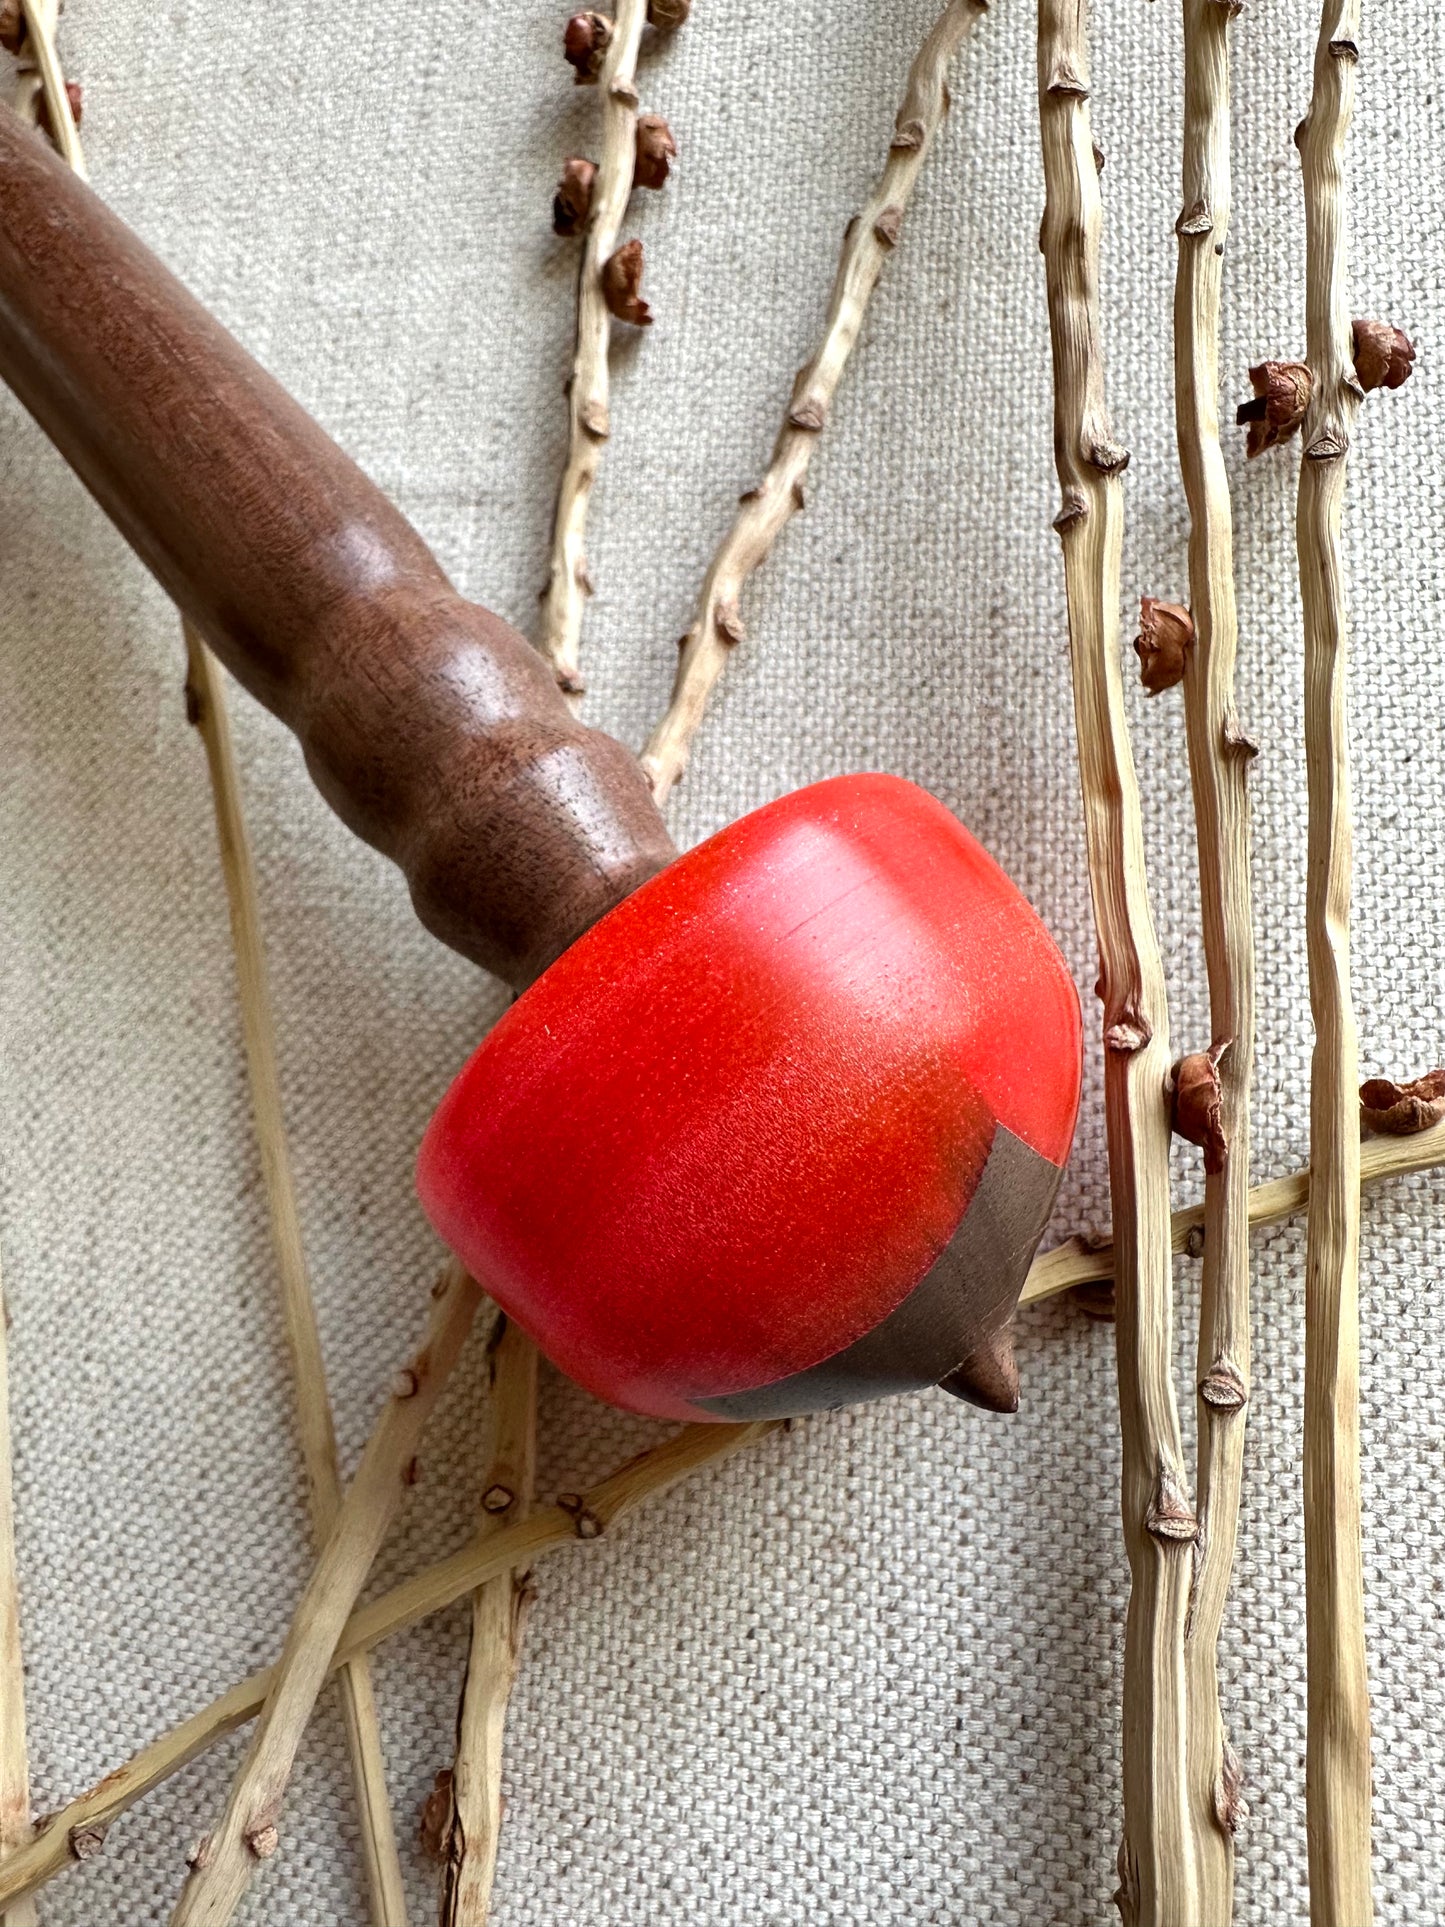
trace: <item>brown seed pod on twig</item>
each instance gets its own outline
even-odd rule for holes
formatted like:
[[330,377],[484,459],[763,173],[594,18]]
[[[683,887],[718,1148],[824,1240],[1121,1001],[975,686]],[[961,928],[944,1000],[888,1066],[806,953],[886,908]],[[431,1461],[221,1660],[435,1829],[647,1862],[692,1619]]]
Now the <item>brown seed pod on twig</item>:
[[1436,1069],[1412,1081],[1399,1083],[1382,1078],[1368,1080],[1360,1086],[1361,1123],[1364,1128],[1391,1136],[1409,1136],[1430,1128],[1445,1118],[1445,1069]]
[[691,0],[648,0],[647,13],[648,23],[659,32],[669,33],[677,31],[685,24],[690,14]]
[[1239,406],[1236,416],[1238,425],[1248,424],[1247,455],[1252,458],[1289,440],[1302,424],[1312,394],[1313,380],[1309,367],[1303,361],[1263,361],[1249,370],[1255,399]]
[[666,120],[659,115],[645,115],[638,119],[636,129],[636,153],[634,173],[634,186],[659,190],[668,178],[671,162],[678,155],[676,143]]
[[436,1772],[433,1785],[422,1806],[417,1831],[419,1844],[428,1859],[437,1862],[444,1860],[454,1815],[453,1774],[449,1767]]
[[[84,102],[82,84],[68,79],[64,84],[64,89],[74,125],[77,129],[82,124]],[[36,115],[36,124],[53,142],[57,139],[48,103],[43,94],[37,100]]]
[[609,312],[616,318],[640,327],[650,326],[654,317],[641,294],[644,255],[642,242],[635,238],[617,249],[608,259],[602,270],[601,282],[604,299]]
[[1188,1055],[1177,1062],[1171,1073],[1172,1097],[1172,1126],[1175,1133],[1203,1149],[1206,1173],[1216,1174],[1224,1170],[1228,1148],[1222,1117],[1222,1094],[1217,1065],[1222,1052],[1212,1050]]
[[590,216],[596,168],[592,161],[573,155],[564,161],[562,175],[553,200],[553,229],[559,236],[572,237],[583,231]]
[[1411,373],[1416,354],[1414,345],[1401,329],[1383,321],[1357,318],[1353,322],[1352,345],[1355,368],[1362,388],[1369,393],[1381,387],[1397,389],[1406,381]]
[[576,85],[596,84],[613,32],[613,22],[607,15],[594,11],[585,11],[570,17],[564,30],[564,56],[574,69]]
[[1182,605],[1145,596],[1140,601],[1140,627],[1133,646],[1140,662],[1142,685],[1151,696],[1178,685],[1183,679],[1189,653],[1195,641],[1195,630],[1190,611]]

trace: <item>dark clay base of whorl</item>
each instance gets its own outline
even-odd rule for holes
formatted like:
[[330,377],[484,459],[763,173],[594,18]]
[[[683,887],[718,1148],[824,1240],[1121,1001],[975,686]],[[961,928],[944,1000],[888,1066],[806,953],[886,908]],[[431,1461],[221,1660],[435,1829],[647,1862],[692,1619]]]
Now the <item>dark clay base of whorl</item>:
[[820,1364],[761,1388],[694,1401],[699,1408],[722,1418],[740,1421],[780,1418],[937,1384],[952,1394],[987,1410],[1017,1410],[1018,1382],[1009,1329],[1020,1292],[1053,1206],[1063,1171],[1005,1128],[997,1124],[990,1152],[969,1207],[947,1247],[912,1292],[887,1318],[851,1345]]

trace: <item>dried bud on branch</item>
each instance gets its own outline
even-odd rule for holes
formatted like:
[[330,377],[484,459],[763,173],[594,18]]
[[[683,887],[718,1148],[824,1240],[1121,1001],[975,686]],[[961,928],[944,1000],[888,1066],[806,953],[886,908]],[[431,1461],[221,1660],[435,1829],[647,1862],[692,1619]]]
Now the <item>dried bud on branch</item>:
[[1178,1061],[1172,1071],[1172,1127],[1176,1134],[1203,1148],[1206,1173],[1215,1174],[1224,1169],[1228,1147],[1222,1120],[1222,1094],[1217,1068],[1219,1053],[1212,1051],[1191,1054]]
[[671,160],[677,156],[676,143],[666,120],[657,114],[639,117],[636,127],[634,186],[651,189],[660,189],[668,178]]
[[1198,1527],[1184,1480],[1177,1471],[1161,1463],[1157,1474],[1154,1495],[1146,1512],[1145,1525],[1150,1534],[1161,1541],[1179,1543],[1192,1541],[1197,1537]]
[[1141,666],[1141,682],[1151,697],[1177,685],[1184,677],[1188,655],[1195,641],[1195,628],[1189,610],[1181,605],[1145,596],[1140,602],[1140,630],[1133,644]]
[[597,166],[585,158],[573,156],[565,160],[561,177],[553,202],[553,229],[559,236],[569,237],[577,235],[586,227],[590,213]]
[[435,1861],[442,1861],[446,1858],[447,1844],[452,1828],[454,1809],[452,1769],[444,1768],[436,1773],[433,1787],[422,1806],[418,1829],[419,1842],[426,1856]]
[[1410,375],[1416,352],[1413,344],[1403,331],[1387,322],[1358,318],[1353,322],[1353,355],[1357,374],[1362,387],[1367,393],[1382,387],[1397,389]]
[[1217,1823],[1231,1838],[1236,1832],[1240,1821],[1244,1816],[1244,1804],[1242,1799],[1243,1775],[1241,1762],[1227,1739],[1223,1743],[1220,1773],[1214,1790],[1214,1810]]
[[613,22],[609,16],[595,11],[577,13],[567,21],[564,33],[564,56],[574,69],[576,85],[596,84],[612,36]]
[[13,55],[19,55],[26,36],[26,23],[20,0],[0,0],[0,46]]
[[[65,81],[65,92],[76,128],[80,127],[83,117],[83,90],[80,83],[73,81]],[[52,122],[48,101],[42,93],[36,102],[36,125],[53,141],[57,138]]]
[[1438,1124],[1445,1115],[1445,1069],[1436,1069],[1411,1082],[1397,1083],[1384,1078],[1368,1080],[1360,1087],[1361,1124],[1372,1131],[1393,1136],[1413,1135]]
[[1251,458],[1288,440],[1302,424],[1312,394],[1313,378],[1307,365],[1298,361],[1265,361],[1249,370],[1255,399],[1238,407],[1236,419],[1239,424],[1249,424],[1246,454]]
[[602,291],[607,307],[613,316],[637,326],[649,326],[653,319],[650,309],[640,293],[644,261],[643,246],[641,240],[633,239],[616,250],[609,258],[603,268],[601,278]]
[[1112,1279],[1089,1281],[1070,1287],[1068,1297],[1086,1316],[1099,1321],[1112,1321],[1116,1315],[1116,1299],[1115,1286]]
[[659,32],[670,33],[678,30],[685,24],[690,14],[691,0],[648,0],[647,14],[648,22]]

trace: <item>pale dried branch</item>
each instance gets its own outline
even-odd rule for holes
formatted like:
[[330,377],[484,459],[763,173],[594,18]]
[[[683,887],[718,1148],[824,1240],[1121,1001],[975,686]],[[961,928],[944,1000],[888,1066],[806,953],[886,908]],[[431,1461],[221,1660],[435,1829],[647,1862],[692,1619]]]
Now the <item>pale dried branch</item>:
[[1351,843],[1347,686],[1348,622],[1340,532],[1348,446],[1361,392],[1353,361],[1346,265],[1345,144],[1353,113],[1359,0],[1325,0],[1315,55],[1311,104],[1296,137],[1302,155],[1306,220],[1306,333],[1313,392],[1304,424],[1296,529],[1305,636],[1305,734],[1308,798],[1307,944],[1315,1040],[1311,1087],[1311,1185],[1306,1250],[1304,1456],[1307,1673],[1306,1806],[1312,1927],[1371,1927],[1371,1779],[1359,1488],[1359,1340],[1358,1285],[1360,1164],[1358,1046],[1349,979]]
[[822,339],[811,359],[800,371],[763,480],[742,497],[738,513],[707,571],[692,627],[683,638],[670,704],[646,745],[641,759],[659,803],[681,777],[710,694],[733,648],[745,637],[739,602],[746,583],[766,559],[784,527],[805,501],[802,484],[884,263],[898,241],[904,214],[948,104],[947,69],[962,40],[986,7],[987,0],[947,0],[910,69],[885,167],[867,203],[848,228],[837,268]]
[[[1219,434],[1219,338],[1222,268],[1230,214],[1230,7],[1213,0],[1182,0],[1185,73],[1182,191],[1174,307],[1176,427],[1182,477],[1190,515],[1189,578],[1194,640],[1183,669],[1184,712],[1195,820],[1212,1045],[1194,1058],[1193,1109],[1205,1152],[1204,1246],[1197,1358],[1197,1547],[1185,1650],[1190,1794],[1198,1865],[1200,1918],[1211,1927],[1228,1927],[1233,1907],[1237,1766],[1223,1728],[1218,1675],[1218,1648],[1235,1554],[1250,1366],[1249,1185],[1250,1092],[1254,1051],[1254,954],[1250,882],[1249,752],[1235,715],[1237,629],[1230,492]],[[1207,1389],[1227,1381],[1233,1395],[1222,1399]],[[1188,1097],[1182,1078],[1176,1094],[1176,1114]]]
[[[24,1666],[22,1652],[16,1555],[8,1378],[8,1310],[0,1293],[0,1862],[28,1843],[32,1836],[26,1727]],[[35,1909],[28,1898],[5,1907],[0,1927],[35,1927]]]
[[[8,1311],[0,1292],[0,1861],[26,1845],[32,1837],[23,1663],[16,1550],[8,1365]],[[60,97],[54,121],[58,146],[83,175],[85,166],[55,42],[59,0],[30,0],[19,16],[25,32],[18,48],[20,66],[13,106],[22,117],[36,124],[56,93]],[[35,1927],[36,1912],[29,1898],[20,1898],[0,1915],[0,1927]]]
[[1183,1653],[1194,1538],[1172,1371],[1167,1012],[1162,967],[1148,902],[1138,788],[1127,731],[1120,647],[1121,476],[1128,456],[1114,439],[1105,407],[1098,282],[1102,205],[1090,126],[1087,7],[1078,0],[1039,0],[1038,79],[1046,196],[1042,234],[1053,357],[1055,446],[1063,502],[1056,523],[1063,545],[1079,761],[1104,1010],[1105,1101],[1116,1252],[1118,1374],[1123,1443],[1122,1514],[1132,1582],[1126,1637],[1123,1728],[1125,1834],[1120,1853],[1121,1908],[1137,1927],[1198,1927],[1197,1859],[1188,1787]]
[[[517,1567],[488,1581],[473,1594],[469,1655],[459,1710],[457,1741],[451,1779],[451,1813],[444,1862],[441,1927],[483,1927],[488,1917],[502,1820],[503,1738],[508,1702],[519,1664],[526,1617],[533,1594],[529,1570]],[[520,1327],[504,1318],[493,1349],[488,1459],[481,1492],[480,1538],[492,1536],[528,1515],[535,1485],[537,1348]]]
[[[1115,1271],[1115,1245],[1105,1237],[1074,1236],[1037,1259],[1030,1270],[1020,1303],[1038,1302],[1078,1286],[1113,1279]],[[1360,1177],[1364,1184],[1445,1167],[1445,1122],[1410,1137],[1366,1141],[1360,1149]],[[1311,1171],[1307,1168],[1266,1182],[1247,1193],[1250,1228],[1286,1221],[1307,1209],[1311,1187]],[[1204,1206],[1193,1206],[1175,1213],[1171,1221],[1171,1244],[1175,1254],[1201,1255],[1207,1247]]]
[[578,286],[575,352],[568,394],[569,420],[568,449],[555,506],[549,578],[542,595],[536,642],[553,666],[560,687],[574,698],[583,692],[579,652],[584,609],[591,586],[586,563],[585,534],[590,497],[610,430],[609,389],[610,314],[604,290],[604,272],[614,250],[633,185],[638,101],[636,74],[639,48],[647,16],[647,0],[619,0],[596,74],[602,95],[603,135],[601,156],[590,184],[589,212]]
[[[779,1428],[778,1422],[757,1422],[744,1426],[696,1424],[630,1461],[568,1506],[550,1505],[496,1534],[479,1534],[456,1553],[417,1574],[353,1614],[341,1628],[326,1668],[333,1671],[387,1638],[448,1607],[489,1580],[527,1565],[560,1545],[598,1538],[645,1502]],[[46,1819],[31,1841],[0,1867],[0,1908],[8,1908],[99,1848],[110,1822],[221,1738],[258,1715],[279,1678],[279,1666],[253,1673],[177,1728],[145,1748],[86,1793]]]
[[[313,1537],[318,1549],[327,1542],[342,1503],[332,1412],[314,1303],[307,1269],[281,1100],[274,1027],[254,866],[246,828],[221,672],[198,635],[183,621],[187,666],[187,711],[204,744],[226,890],[251,1097],[292,1374]],[[374,1927],[395,1927],[406,1918],[405,1890],[386,1785],[382,1745],[369,1665],[362,1659],[340,1672],[339,1688],[361,1824],[361,1844]]]
[[14,104],[16,111],[34,124],[43,124],[63,158],[82,179],[89,178],[76,121],[74,107],[55,41],[61,0],[24,0],[22,10],[26,32],[19,53],[19,69]]
[[454,1261],[442,1276],[423,1346],[394,1377],[388,1401],[374,1430],[296,1611],[268,1690],[257,1732],[235,1777],[221,1824],[196,1850],[190,1875],[172,1917],[174,1927],[217,1927],[231,1919],[257,1865],[277,1851],[282,1800],[298,1746],[320,1690],[331,1669],[337,1642],[406,1488],[413,1481],[421,1432],[454,1366],[481,1302],[480,1289]]

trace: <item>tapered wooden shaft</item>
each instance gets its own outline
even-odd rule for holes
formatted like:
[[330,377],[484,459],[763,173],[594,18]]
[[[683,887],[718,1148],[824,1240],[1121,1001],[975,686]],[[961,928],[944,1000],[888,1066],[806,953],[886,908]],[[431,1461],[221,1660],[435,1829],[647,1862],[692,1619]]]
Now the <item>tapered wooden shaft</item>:
[[458,596],[420,537],[385,497],[29,127],[0,112],[0,373],[181,609],[244,685],[298,735],[315,782],[349,827],[403,867],[419,917],[441,939],[518,987],[526,985],[586,928],[675,855],[635,758],[620,744],[575,722],[544,661],[503,620]]

